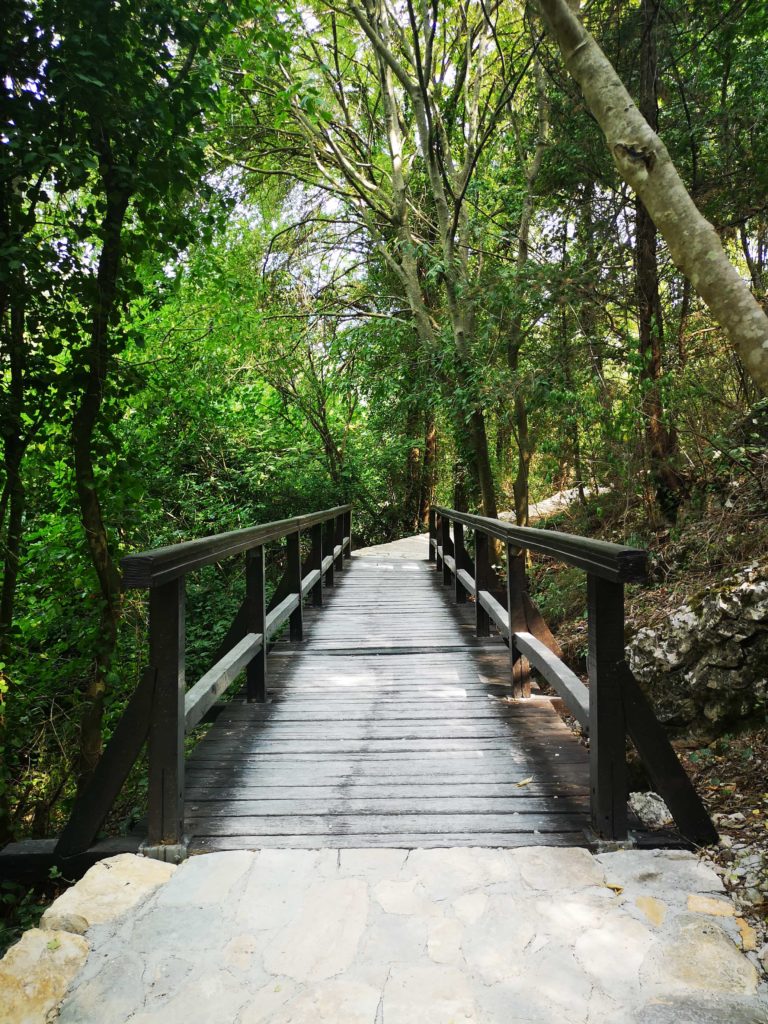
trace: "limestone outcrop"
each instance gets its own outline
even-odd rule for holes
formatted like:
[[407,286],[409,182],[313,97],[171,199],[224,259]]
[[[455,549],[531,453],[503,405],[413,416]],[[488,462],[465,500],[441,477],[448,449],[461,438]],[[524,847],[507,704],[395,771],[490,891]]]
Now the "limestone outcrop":
[[715,590],[698,594],[675,611],[660,627],[640,629],[628,646],[629,663],[635,675],[652,699],[657,715],[665,724],[688,729],[705,736],[716,736],[764,713],[768,702],[768,558],[750,564],[728,579]]

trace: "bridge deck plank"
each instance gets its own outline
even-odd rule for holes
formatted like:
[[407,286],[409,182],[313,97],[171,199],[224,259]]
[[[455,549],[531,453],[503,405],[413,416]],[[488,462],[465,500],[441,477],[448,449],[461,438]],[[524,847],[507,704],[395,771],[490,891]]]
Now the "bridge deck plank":
[[499,637],[475,638],[473,605],[455,606],[435,571],[425,563],[403,559],[387,560],[355,555],[326,591],[323,609],[305,609],[305,640],[302,644],[277,643],[268,661],[270,704],[247,704],[240,696],[227,705],[191,755],[187,769],[187,819],[192,852],[265,847],[398,847],[586,845],[589,787],[588,754],[544,696],[520,703],[510,699],[508,651]]

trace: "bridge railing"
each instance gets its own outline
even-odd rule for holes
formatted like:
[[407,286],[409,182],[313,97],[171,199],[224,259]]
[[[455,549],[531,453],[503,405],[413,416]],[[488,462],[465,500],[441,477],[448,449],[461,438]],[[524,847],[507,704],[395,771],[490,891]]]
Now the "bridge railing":
[[[185,855],[184,809],[185,789],[184,740],[242,671],[246,671],[246,690],[248,701],[267,701],[267,654],[269,641],[287,620],[292,642],[303,639],[303,597],[310,595],[315,607],[323,604],[323,582],[332,587],[335,572],[351,554],[351,505],[344,506],[130,555],[122,560],[123,588],[149,590],[149,663],[88,784],[75,803],[72,814],[55,847],[56,856],[63,859],[83,852],[92,844],[145,743],[149,743],[148,836],[142,852],[160,859],[179,860]],[[185,602],[186,576],[199,568],[245,554],[245,598],[215,657],[213,665],[189,690],[185,683]],[[284,539],[285,571],[270,601],[266,602],[266,544]],[[302,559],[302,536],[309,536],[309,553]]]
[[[531,664],[554,689],[589,736],[591,822],[596,835],[606,839],[622,841],[628,834],[626,740],[629,735],[655,789],[666,802],[682,836],[700,846],[716,841],[718,835],[705,809],[646,698],[630,670],[625,657],[624,584],[647,581],[647,553],[643,550],[553,531],[523,527],[434,505],[429,518],[429,561],[434,562],[446,585],[453,584],[457,603],[474,598],[477,636],[489,636],[491,621],[509,644],[513,696],[529,697]],[[589,688],[564,664],[558,645],[528,595],[524,551],[539,552],[587,572],[588,660]],[[503,587],[493,564],[491,540],[501,543],[507,578]],[[474,533],[474,554],[469,555],[465,542],[465,529]]]

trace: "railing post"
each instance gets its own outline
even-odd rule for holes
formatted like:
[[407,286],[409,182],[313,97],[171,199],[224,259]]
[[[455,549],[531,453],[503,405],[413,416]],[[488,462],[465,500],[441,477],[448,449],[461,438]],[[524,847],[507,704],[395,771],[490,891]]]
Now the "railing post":
[[261,648],[248,665],[246,672],[246,689],[248,702],[263,703],[267,701],[267,672],[266,668],[267,654],[265,578],[264,545],[257,545],[246,553],[246,596],[247,616],[246,631],[263,635]]
[[322,572],[323,550],[323,526],[320,522],[311,527],[310,534],[311,540],[310,565],[310,569],[319,571],[318,579],[311,589],[313,607],[321,607],[323,603],[323,577]]
[[339,553],[335,560],[335,568],[340,571],[343,570],[343,552],[344,530],[344,514],[340,514],[334,518],[334,544],[340,548]]
[[157,859],[176,861],[183,859],[186,854],[186,843],[184,835],[184,746],[185,728],[184,705],[185,683],[185,580],[183,576],[149,590],[149,628],[150,664],[157,674],[149,737],[148,836],[143,852]]
[[444,585],[450,585],[451,581],[451,571],[446,561],[446,557],[450,552],[451,543],[450,530],[450,519],[446,516],[442,516],[440,527],[441,543],[443,551],[442,566],[442,579]]
[[526,589],[526,578],[525,555],[514,545],[506,543],[507,569],[507,597],[508,623],[510,634],[510,652],[513,696],[517,698],[528,698],[531,693],[530,666],[528,661],[515,647],[513,637],[515,632],[527,632],[528,628],[523,601],[523,594]]
[[608,839],[623,840],[627,834],[627,789],[625,724],[621,669],[624,656],[624,586],[588,573],[588,625],[589,647],[588,657],[590,728],[590,778],[592,827],[598,835]]
[[430,507],[429,512],[429,541],[428,562],[435,562],[436,558],[436,551],[433,542],[437,543],[437,537],[436,514],[434,508]]
[[298,531],[293,534],[289,534],[287,538],[287,571],[290,582],[291,590],[298,593],[299,599],[298,606],[290,615],[289,625],[290,641],[299,641],[303,640],[303,615],[302,594],[301,533]]
[[324,553],[331,555],[332,557],[329,567],[325,574],[325,583],[326,587],[334,587],[334,570],[335,562],[333,556],[336,532],[335,527],[335,517],[325,522],[324,526],[323,547]]
[[[436,514],[435,523],[435,537],[437,546],[441,544],[443,514]],[[443,568],[443,559],[439,551],[436,545],[435,552],[436,572],[441,572]]]
[[454,532],[454,555],[455,563],[454,590],[455,599],[456,603],[461,604],[466,603],[468,599],[468,594],[459,578],[459,570],[462,569],[466,570],[468,559],[464,541],[464,525],[454,520],[453,528]]
[[352,553],[352,539],[351,534],[352,516],[351,509],[344,513],[344,534],[345,538],[348,538],[348,544],[344,552],[346,559],[351,559]]
[[488,637],[490,633],[490,618],[486,610],[482,607],[479,595],[481,590],[490,590],[491,571],[489,543],[488,535],[476,528],[475,533],[475,597],[476,633],[477,637]]

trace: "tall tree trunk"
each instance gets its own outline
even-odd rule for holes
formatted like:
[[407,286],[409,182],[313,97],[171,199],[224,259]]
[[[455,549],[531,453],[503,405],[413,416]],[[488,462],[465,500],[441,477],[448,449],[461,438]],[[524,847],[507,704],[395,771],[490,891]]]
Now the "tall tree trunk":
[[[638,309],[639,351],[642,363],[640,376],[646,452],[656,499],[665,516],[674,522],[684,491],[682,479],[673,466],[676,445],[674,431],[668,428],[662,401],[661,381],[663,374],[662,358],[664,335],[663,313],[659,290],[656,226],[641,200],[636,202],[636,285]],[[639,110],[653,131],[658,129],[657,58],[656,38],[659,0],[642,0]]]
[[621,176],[637,193],[667,244],[675,264],[687,276],[716,319],[726,331],[751,377],[761,391],[768,392],[768,317],[727,257],[716,231],[698,210],[685,187],[664,145],[637,108],[611,64],[565,0],[536,0],[547,28],[559,47],[567,69],[581,88],[588,106],[602,129],[612,156]]
[[[529,521],[529,486],[530,468],[534,450],[534,445],[529,426],[526,398],[518,375],[520,352],[526,337],[523,327],[522,303],[519,296],[513,307],[507,346],[507,364],[515,384],[513,401],[514,417],[513,433],[515,437],[518,453],[516,474],[513,483],[516,523],[521,526],[527,526]],[[525,169],[526,187],[518,230],[518,246],[515,267],[518,284],[522,279],[529,256],[530,235],[534,211],[534,185],[540,170],[549,135],[549,108],[544,71],[537,58],[533,64],[537,98],[537,138],[534,152]]]
[[22,537],[25,502],[25,491],[21,468],[26,445],[22,429],[22,416],[24,400],[24,312],[22,304],[23,290],[20,290],[17,298],[12,301],[10,312],[10,329],[8,333],[8,349],[10,368],[10,394],[3,425],[4,465],[6,477],[7,507],[8,522],[3,545],[3,571],[2,590],[0,594],[0,659],[8,652],[9,636],[13,621]]
[[416,434],[419,429],[421,417],[417,407],[413,405],[409,408],[406,420],[406,433],[408,446],[405,469],[405,482],[401,522],[401,527],[404,533],[408,535],[415,533],[418,527],[419,509],[422,469],[422,452],[420,444],[416,442]]
[[101,726],[107,685],[106,678],[115,648],[120,607],[120,576],[111,552],[98,493],[93,454],[94,435],[102,404],[108,368],[109,350],[109,321],[114,307],[121,256],[121,233],[129,199],[128,191],[109,185],[113,171],[110,167],[105,173],[106,207],[102,228],[103,243],[96,276],[96,295],[93,308],[89,343],[86,351],[84,366],[87,376],[85,386],[77,401],[72,426],[72,440],[76,491],[90,555],[99,585],[102,602],[99,634],[92,668],[86,691],[81,724],[78,779],[81,786],[87,781],[99,760],[102,746]]
[[419,525],[426,526],[429,520],[429,509],[434,500],[437,448],[437,432],[433,413],[430,409],[427,414],[425,429],[424,450],[422,466],[420,494],[419,499]]

